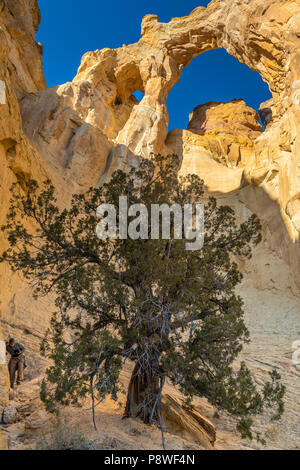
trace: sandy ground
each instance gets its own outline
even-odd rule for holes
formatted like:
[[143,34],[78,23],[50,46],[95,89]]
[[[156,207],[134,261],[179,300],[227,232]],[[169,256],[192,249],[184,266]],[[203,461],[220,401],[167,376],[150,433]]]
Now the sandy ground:
[[[91,404],[88,400],[81,409],[70,407],[63,409],[60,416],[61,425],[73,432],[80,433],[96,444],[107,450],[162,450],[162,439],[161,432],[155,425],[149,426],[144,424],[138,419],[122,419],[126,397],[121,393],[118,403],[109,398],[96,409],[96,420],[97,430],[94,430],[90,408]],[[5,433],[8,439],[9,449],[14,450],[35,449],[38,441],[49,440],[57,422],[55,417],[50,416],[44,426],[35,430],[26,430],[24,420],[36,410],[42,407],[39,398],[39,391],[41,376],[31,381],[25,382],[15,392],[12,404],[16,406],[19,411],[20,422],[7,426],[1,425],[0,427]],[[225,423],[225,428],[222,423],[222,418],[217,420],[213,419],[214,409],[204,400],[198,400],[198,408],[201,413],[212,421],[219,428],[215,445],[215,450],[228,449],[251,449],[248,442],[242,442],[236,435],[232,423]],[[166,433],[166,450],[205,450],[188,435],[182,432],[180,436]],[[122,373],[122,381],[124,385],[128,383],[131,371],[131,367],[125,367]],[[166,392],[176,393],[173,387],[166,385]]]

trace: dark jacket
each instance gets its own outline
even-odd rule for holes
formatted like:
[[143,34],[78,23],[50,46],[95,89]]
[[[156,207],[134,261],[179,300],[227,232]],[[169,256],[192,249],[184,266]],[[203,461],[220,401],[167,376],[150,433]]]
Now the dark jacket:
[[24,352],[25,348],[21,345],[19,343],[15,343],[14,346],[10,346],[8,342],[6,345],[6,351],[10,354],[12,358],[17,358],[21,357],[23,352]]

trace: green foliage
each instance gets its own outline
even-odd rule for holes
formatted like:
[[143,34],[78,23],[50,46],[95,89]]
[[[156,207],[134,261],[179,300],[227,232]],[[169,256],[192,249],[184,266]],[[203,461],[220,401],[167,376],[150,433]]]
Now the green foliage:
[[[252,417],[263,413],[265,409],[272,408],[277,419],[282,414],[284,389],[276,372],[272,372],[271,380],[259,391],[245,363],[236,372],[232,366],[250,336],[243,319],[243,301],[234,291],[243,278],[233,257],[250,258],[252,249],[261,240],[259,219],[254,215],[238,226],[232,207],[218,205],[214,198],[204,198],[203,183],[196,175],[178,178],[178,159],[174,155],[167,158],[156,156],[151,160],[142,160],[138,169],[134,168],[127,173],[120,171],[114,173],[110,182],[97,189],[92,188],[85,194],[74,195],[69,209],[59,210],[51,181],[46,181],[41,191],[35,182],[29,182],[25,194],[17,184],[12,188],[13,196],[5,230],[11,247],[2,255],[2,261],[7,261],[14,270],[22,272],[26,278],[33,281],[35,296],[54,294],[57,310],[52,319],[51,327],[40,349],[52,362],[42,386],[41,396],[48,410],[55,411],[58,405],[81,404],[82,398],[90,394],[96,407],[109,393],[115,400],[119,391],[119,374],[125,360],[130,359],[136,364],[128,395],[127,414],[131,413],[133,399],[137,406],[136,414],[141,414],[146,422],[158,419],[161,393],[166,378],[179,387],[190,405],[194,396],[203,396],[219,409],[237,417],[239,430],[243,437],[254,438],[251,430],[253,423]],[[151,204],[171,204],[205,203],[205,241],[202,251],[185,251],[186,240],[144,240],[98,239],[96,235],[96,208],[103,203],[110,203],[118,207],[120,195],[127,196],[128,204],[143,203],[150,210]]]

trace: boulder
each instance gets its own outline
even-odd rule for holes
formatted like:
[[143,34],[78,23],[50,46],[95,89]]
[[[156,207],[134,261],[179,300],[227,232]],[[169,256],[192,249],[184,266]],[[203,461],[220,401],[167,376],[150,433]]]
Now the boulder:
[[25,423],[25,430],[26,432],[42,428],[47,422],[48,420],[48,414],[43,410],[38,410],[36,411],[26,418]]
[[12,424],[16,422],[17,420],[18,414],[16,409],[13,405],[9,405],[3,410],[2,419],[3,423],[6,424]]

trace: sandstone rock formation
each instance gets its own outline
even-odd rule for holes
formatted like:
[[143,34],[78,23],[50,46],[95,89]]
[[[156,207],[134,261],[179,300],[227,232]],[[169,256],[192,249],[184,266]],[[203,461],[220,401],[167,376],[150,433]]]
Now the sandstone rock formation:
[[16,422],[17,418],[17,411],[15,407],[11,405],[9,405],[3,410],[2,419],[3,423],[6,424],[12,424]]
[[213,424],[209,420],[204,418],[200,413],[195,410],[191,411],[191,412],[184,410],[182,402],[175,396],[164,394],[162,402],[162,413],[164,421],[166,424],[167,430],[173,434],[178,434],[189,439],[191,439],[199,444],[208,450],[212,450],[216,440],[216,430]]
[[[41,160],[31,145],[23,132],[20,112],[19,101],[25,94],[39,90],[47,86],[43,75],[40,49],[35,40],[35,34],[40,22],[40,13],[36,0],[21,0],[17,2],[13,0],[1,0],[0,5],[0,80],[2,92],[2,98],[0,108],[0,224],[4,222],[9,200],[9,189],[13,181],[17,180],[22,183],[30,174],[40,178],[41,170]],[[10,274],[8,268],[1,265],[0,270],[1,297],[0,310],[0,316],[3,320],[3,311],[13,300],[18,287],[23,284]],[[6,365],[0,365],[1,370],[0,383],[0,405],[5,406],[8,400],[8,382],[7,369]],[[5,241],[1,238],[1,250],[5,245]],[[0,340],[2,339],[0,324]]]
[[[276,367],[282,370],[288,390],[290,419],[292,419],[292,403],[299,400],[299,372],[280,360],[282,354],[288,359],[292,342],[300,337],[299,320],[300,256],[299,244],[300,220],[300,7],[299,1],[257,0],[212,0],[207,8],[200,7],[184,18],[174,18],[168,23],[161,23],[156,15],[147,15],[142,22],[142,36],[139,42],[113,50],[107,49],[88,52],[83,56],[77,75],[71,83],[47,89],[42,70],[41,45],[35,43],[35,34],[41,18],[36,0],[0,0],[0,7],[0,204],[0,225],[4,221],[9,199],[9,187],[16,179],[21,185],[31,176],[40,181],[50,176],[56,186],[60,205],[68,204],[71,194],[103,181],[116,169],[136,165],[141,157],[147,158],[152,153],[177,153],[182,160],[181,173],[195,172],[204,179],[207,191],[234,206],[241,220],[251,212],[257,212],[263,223],[263,242],[252,261],[241,266],[247,277],[240,293],[247,298],[246,316],[255,334],[254,318],[267,330],[267,323],[253,309],[252,297],[258,310],[268,317],[273,329],[267,336],[255,335],[256,347],[249,349],[254,370],[263,361],[255,356],[265,342],[275,345],[274,334],[284,350],[268,350]],[[221,48],[260,74],[268,84],[273,98],[260,106],[260,114],[266,129],[262,132],[257,113],[240,100],[229,103],[209,103],[197,107],[192,114],[188,130],[173,130],[168,133],[168,114],[166,100],[171,89],[179,81],[183,67],[187,67],[193,58],[208,50]],[[20,336],[29,353],[31,374],[39,373],[43,364],[38,360],[39,342],[45,331],[52,307],[49,299],[32,300],[30,287],[18,276],[12,275],[6,266],[0,265],[0,319],[4,336]],[[8,396],[7,374],[0,369],[0,407],[5,406]],[[138,89],[145,94],[140,103],[132,94]],[[296,445],[298,429],[296,425],[290,446]],[[3,237],[0,241],[1,250],[7,245]],[[289,426],[286,421],[282,428],[285,434]]]
[[33,430],[38,429],[42,427],[47,423],[48,417],[47,413],[43,410],[37,410],[31,415],[26,418],[25,423],[25,430],[28,434],[29,433]]
[[4,364],[0,365],[0,410],[2,410],[8,405],[9,399],[9,380],[7,364]]
[[8,447],[7,440],[3,432],[3,431],[0,430],[0,449],[1,451],[6,450],[8,450]]
[[[69,107],[79,120],[66,134],[70,137],[56,144],[67,159],[78,143],[78,136],[72,145],[73,138],[83,121],[107,136],[114,148],[110,157],[110,162],[121,157],[126,158],[132,154],[147,157],[150,152],[167,152],[166,144],[168,118],[166,99],[170,90],[180,78],[182,68],[188,65],[193,58],[205,51],[222,47],[239,60],[258,72],[268,84],[273,95],[272,110],[272,123],[255,143],[256,162],[250,166],[247,176],[250,181],[263,187],[271,197],[277,199],[291,237],[294,241],[298,239],[298,183],[291,175],[297,174],[297,151],[299,140],[297,129],[299,113],[299,58],[298,54],[299,40],[298,34],[300,5],[295,1],[282,2],[268,0],[262,5],[260,1],[243,2],[232,0],[228,2],[213,0],[207,8],[198,7],[187,17],[174,19],[168,24],[160,23],[155,15],[147,15],[142,22],[142,38],[138,43],[113,50],[106,49],[85,54],[77,75],[71,83],[35,96],[25,98],[23,118],[29,135],[37,147],[41,145],[40,139],[56,138],[60,131],[56,127],[63,118]],[[44,116],[33,139],[36,120],[28,117],[28,110],[32,104]],[[137,104],[131,94],[140,89],[146,96]],[[43,105],[42,100],[51,101],[50,94],[53,102],[51,109]],[[54,104],[57,93],[60,97],[59,103]],[[104,164],[107,157],[105,151],[102,159]],[[273,178],[279,179],[278,184],[274,184]],[[270,179],[270,170],[274,176]]]

